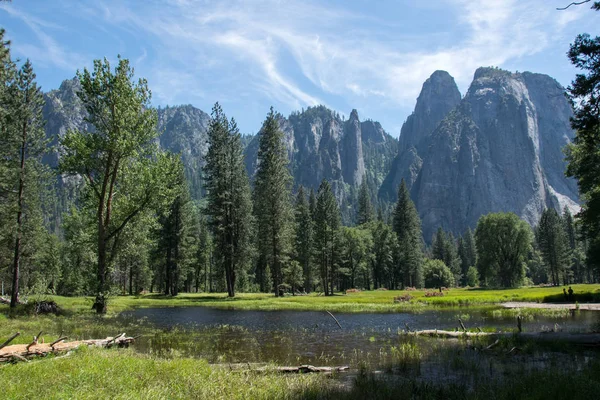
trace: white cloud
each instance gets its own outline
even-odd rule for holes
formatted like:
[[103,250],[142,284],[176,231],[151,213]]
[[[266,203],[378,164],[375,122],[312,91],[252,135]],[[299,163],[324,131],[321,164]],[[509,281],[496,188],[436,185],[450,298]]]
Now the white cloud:
[[[321,2],[305,0],[287,1],[270,0],[240,1],[173,0],[149,3],[147,7],[133,7],[132,3],[111,0],[82,4],[78,10],[89,19],[100,19],[115,32],[129,32],[142,41],[143,51],[140,57],[138,43],[136,56],[138,68],[143,67],[157,98],[163,101],[176,100],[181,93],[193,92],[193,96],[217,100],[243,93],[248,97],[252,91],[294,109],[324,102],[329,96],[342,98],[355,107],[412,108],[424,81],[434,70],[443,69],[451,73],[464,91],[477,67],[493,65],[499,66],[542,51],[550,45],[565,27],[580,19],[584,12],[581,8],[559,13],[546,0],[445,0],[428,4],[422,15],[426,18],[431,13],[443,13],[452,24],[452,40],[440,41],[446,32],[435,30],[416,32],[403,28],[402,15],[395,23],[352,10],[351,4],[345,9],[330,7]],[[45,30],[49,28],[21,13],[20,17],[36,33],[43,47],[41,55],[60,67],[72,66],[76,57],[59,46]],[[426,27],[437,22],[425,20],[422,25]]]
[[11,16],[20,19],[35,35],[39,41],[39,45],[17,42],[13,44],[13,48],[16,54],[29,58],[37,65],[45,65],[50,64],[65,70],[73,71],[76,66],[83,65],[84,61],[83,57],[75,53],[66,50],[45,30],[60,30],[64,28],[50,22],[35,17],[27,13],[18,10],[10,5],[0,5],[0,10],[2,10]]

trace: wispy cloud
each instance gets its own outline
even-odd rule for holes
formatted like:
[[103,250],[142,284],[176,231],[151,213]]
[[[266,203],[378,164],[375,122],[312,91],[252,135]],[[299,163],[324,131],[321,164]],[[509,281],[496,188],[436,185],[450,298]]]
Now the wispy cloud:
[[23,43],[18,43],[13,46],[14,52],[18,55],[31,59],[35,64],[42,65],[50,64],[59,68],[72,71],[74,66],[82,65],[85,61],[79,54],[65,50],[52,36],[47,30],[58,30],[65,29],[54,23],[36,17],[5,4],[0,6],[0,10],[6,13],[12,17],[20,19],[34,34],[38,40],[38,45]]
[[[69,4],[82,17],[94,22],[112,35],[128,34],[136,38],[131,57],[149,80],[155,96],[161,102],[177,101],[187,92],[186,98],[232,99],[238,96],[263,98],[292,109],[340,99],[356,108],[411,109],[423,82],[434,70],[443,69],[451,73],[464,91],[478,66],[502,65],[540,52],[552,44],[565,28],[579,20],[587,10],[581,8],[559,13],[545,0],[442,0],[421,5],[423,21],[418,32],[402,26],[411,23],[400,14],[396,20],[362,8],[365,4],[349,3],[344,9],[314,0],[270,0],[242,1],[174,0],[148,1],[143,8],[126,1],[99,0],[92,3]],[[82,63],[78,56],[65,50],[50,36],[55,27],[14,9],[3,7],[12,15],[23,20],[40,40],[34,49],[22,47],[23,52],[37,53],[37,57],[62,68]],[[449,23],[447,31],[434,29],[436,21],[427,19],[435,13]]]

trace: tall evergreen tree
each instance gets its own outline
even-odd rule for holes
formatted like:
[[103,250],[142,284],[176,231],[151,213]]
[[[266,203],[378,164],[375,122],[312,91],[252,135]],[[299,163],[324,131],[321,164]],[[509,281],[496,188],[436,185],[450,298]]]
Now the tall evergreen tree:
[[459,256],[460,260],[462,277],[462,281],[463,285],[467,284],[466,280],[468,273],[470,267],[476,268],[477,262],[477,250],[474,236],[472,231],[469,227],[459,242]]
[[267,116],[260,133],[257,160],[258,164],[255,177],[254,188],[254,205],[257,222],[259,243],[258,247],[261,263],[258,267],[259,276],[264,274],[264,270],[269,266],[273,282],[273,287],[276,297],[280,294],[279,285],[283,283],[283,267],[290,258],[292,247],[293,223],[293,210],[291,202],[291,190],[292,180],[288,167],[289,163],[283,135],[278,123],[278,118],[272,107]]
[[302,268],[302,272],[304,280],[303,285],[306,292],[312,291],[313,277],[312,253],[313,247],[313,223],[308,202],[302,186],[300,186],[297,194],[295,208],[296,225],[295,246],[295,251],[296,259]]
[[317,195],[317,201],[315,215],[315,236],[314,240],[315,248],[315,255],[320,274],[322,288],[325,295],[333,295],[334,290],[335,270],[338,255],[336,245],[341,220],[338,204],[328,181],[323,180],[319,188]]
[[169,207],[160,213],[158,242],[164,263],[163,278],[164,276],[164,293],[167,295],[177,296],[179,291],[181,273],[188,255],[185,248],[187,244],[185,237],[191,235],[192,222],[191,207],[189,190],[185,179],[183,165],[180,163],[179,174],[177,179],[173,184],[179,187],[178,194]]
[[95,60],[92,73],[86,69],[77,73],[82,89],[78,94],[87,114],[86,121],[95,127],[91,132],[70,131],[60,142],[65,151],[60,163],[62,172],[83,176],[93,200],[96,213],[97,239],[97,288],[94,308],[99,313],[105,313],[110,286],[109,277],[110,267],[116,255],[121,232],[145,210],[170,203],[176,194],[168,185],[177,173],[176,158],[159,150],[155,141],[157,134],[157,113],[150,105],[151,96],[146,80],[141,79],[136,82],[128,60],[119,58],[118,64],[113,72],[108,60]]
[[253,225],[251,196],[249,184],[244,164],[241,137],[234,120],[228,121],[220,105],[216,103],[212,111],[208,135],[209,150],[206,157],[205,174],[205,185],[208,203],[207,212],[209,216],[215,244],[216,268],[223,273],[229,297],[235,297],[237,276],[246,274],[248,264],[251,254],[252,226]]
[[[584,72],[577,75],[567,90],[574,106],[574,116],[571,120],[571,125],[575,132],[575,137],[573,141],[567,148],[566,152],[568,164],[567,175],[577,179],[582,207],[578,215],[581,227],[581,233],[588,239],[587,262],[600,270],[600,98],[598,94],[600,90],[600,36],[592,37],[588,34],[580,34],[571,45],[568,54],[569,59],[573,65]],[[600,2],[594,2],[592,8],[600,11]]]
[[423,287],[423,281],[422,266],[423,260],[421,222],[415,206],[409,195],[408,189],[404,180],[402,180],[398,191],[398,201],[394,210],[393,229],[397,236],[398,240],[398,259],[399,267],[402,272],[404,277],[403,282],[404,286],[410,286]]
[[362,181],[359,189],[358,208],[358,212],[356,220],[358,225],[362,225],[367,223],[373,220],[373,208],[370,197],[368,186],[366,180],[365,176]]
[[[398,250],[398,244],[396,235],[390,226],[380,219],[372,224],[371,232],[373,239],[373,247],[371,261],[371,273],[373,281],[373,287],[376,289],[387,286],[391,283],[394,284],[388,289],[394,289],[403,284],[403,274],[396,262],[395,263]],[[366,287],[369,288],[368,280]]]
[[564,284],[569,283],[569,255],[570,251],[568,242],[568,238],[565,232],[564,224],[560,216],[554,208],[544,210],[540,218],[537,234],[537,240],[544,262],[548,268],[553,285],[559,285],[561,278]]
[[316,208],[317,202],[315,193],[314,189],[310,188],[309,198],[309,202],[308,200],[310,214],[312,219],[315,220],[316,212]]
[[[12,178],[8,185],[9,210],[16,222],[6,226],[14,227],[13,245],[11,308],[17,307],[19,293],[19,280],[23,251],[23,238],[27,218],[30,223],[29,227],[36,231],[42,230],[42,221],[39,217],[41,181],[44,177],[41,157],[45,150],[46,146],[42,109],[44,102],[43,95],[35,80],[36,76],[28,59],[17,73],[14,80],[9,83],[7,90],[8,109],[10,114],[5,121],[3,147],[8,153],[4,159],[5,173]],[[36,210],[39,216],[35,222]]]

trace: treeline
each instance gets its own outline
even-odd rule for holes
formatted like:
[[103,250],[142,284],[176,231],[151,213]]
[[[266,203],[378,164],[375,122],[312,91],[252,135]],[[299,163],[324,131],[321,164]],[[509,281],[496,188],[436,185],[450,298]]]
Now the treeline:
[[[0,91],[0,223],[0,277],[5,291],[12,293],[11,306],[17,305],[19,293],[55,293],[63,295],[95,295],[94,309],[99,313],[106,312],[109,295],[150,291],[176,296],[179,292],[226,292],[232,297],[239,291],[273,292],[276,296],[318,291],[328,295],[349,289],[400,289],[408,287],[481,286],[511,287],[527,283],[568,283],[597,281],[597,272],[585,266],[586,243],[578,239],[576,224],[567,209],[562,216],[552,210],[546,210],[535,232],[514,214],[490,214],[481,218],[474,233],[469,230],[459,239],[439,228],[429,247],[423,241],[420,218],[403,180],[398,189],[398,200],[391,213],[373,209],[366,178],[360,185],[356,227],[342,226],[340,209],[331,185],[324,179],[317,191],[294,188],[278,116],[271,108],[259,133],[258,161],[255,176],[248,177],[244,166],[243,141],[234,119],[228,119],[218,102],[213,108],[208,133],[208,150],[203,171],[204,200],[192,201],[180,158],[157,147],[157,114],[150,104],[151,93],[144,79],[136,79],[128,61],[121,58],[113,69],[107,59],[94,61],[93,69],[77,73],[82,88],[78,94],[84,106],[91,131],[70,131],[59,139],[60,157],[59,171],[49,171],[41,161],[50,141],[45,135],[41,110],[44,101],[29,60],[18,69],[0,30],[1,84]],[[48,229],[52,221],[44,217],[53,206],[53,191],[65,189],[68,181],[75,198],[56,233]],[[63,187],[58,187],[57,176],[62,176]]]

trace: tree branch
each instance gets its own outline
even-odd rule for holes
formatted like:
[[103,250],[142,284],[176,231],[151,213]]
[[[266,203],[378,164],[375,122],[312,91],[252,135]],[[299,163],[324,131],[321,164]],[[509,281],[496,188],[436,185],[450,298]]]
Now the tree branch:
[[137,208],[123,220],[123,221],[116,229],[106,236],[106,240],[110,239],[121,231],[131,219],[132,219],[140,212],[144,209],[149,202],[150,200],[150,196],[148,195],[142,204]]
[[565,10],[572,6],[576,6],[584,4],[589,2],[592,0],[582,0],[584,1],[576,2],[572,2],[566,6],[561,8],[556,8],[556,10]]

